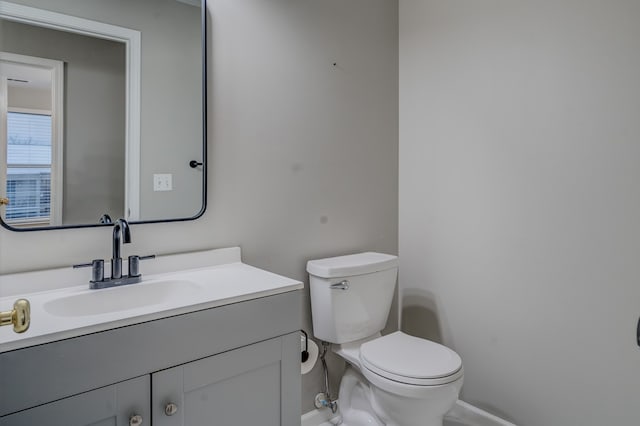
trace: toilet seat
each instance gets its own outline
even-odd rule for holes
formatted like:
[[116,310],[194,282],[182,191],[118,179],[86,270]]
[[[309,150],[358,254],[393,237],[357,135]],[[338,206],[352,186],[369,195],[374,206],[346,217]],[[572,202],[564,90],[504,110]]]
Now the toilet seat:
[[363,368],[383,378],[408,385],[421,386],[433,386],[442,385],[456,381],[463,376],[462,361],[458,354],[444,346],[428,340],[415,337],[399,332],[395,332],[362,344],[360,348],[360,363]]

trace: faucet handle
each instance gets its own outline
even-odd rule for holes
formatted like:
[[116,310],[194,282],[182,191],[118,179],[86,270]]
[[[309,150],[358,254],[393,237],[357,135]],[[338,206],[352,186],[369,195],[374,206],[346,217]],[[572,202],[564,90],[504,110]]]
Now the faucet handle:
[[128,273],[129,277],[137,277],[141,276],[139,269],[139,261],[144,260],[151,259],[155,258],[155,255],[141,256],[136,255],[128,256]]
[[86,267],[91,267],[92,269],[91,282],[100,282],[104,281],[104,259],[95,259],[90,263],[72,265],[74,269]]

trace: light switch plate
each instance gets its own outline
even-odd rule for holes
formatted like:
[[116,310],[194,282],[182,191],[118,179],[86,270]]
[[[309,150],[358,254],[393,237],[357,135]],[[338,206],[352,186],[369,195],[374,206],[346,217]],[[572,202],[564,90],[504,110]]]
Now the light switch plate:
[[153,177],[154,191],[172,191],[172,174],[154,174]]

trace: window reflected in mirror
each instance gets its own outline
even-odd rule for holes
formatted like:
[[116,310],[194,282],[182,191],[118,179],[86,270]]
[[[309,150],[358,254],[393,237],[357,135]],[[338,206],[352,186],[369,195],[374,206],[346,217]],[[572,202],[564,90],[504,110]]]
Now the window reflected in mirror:
[[11,201],[5,211],[5,221],[14,226],[19,226],[23,224],[34,224],[51,225],[56,224],[51,217],[52,208],[51,203],[51,177],[52,159],[51,116],[50,112],[42,112],[26,109],[19,113],[9,106],[7,116],[7,145],[6,168],[6,195]]
[[10,202],[5,208],[4,219],[7,224],[16,227],[43,226],[61,226],[62,220],[63,181],[62,173],[63,145],[63,110],[64,101],[63,62],[45,58],[4,52],[0,52],[0,129],[3,129],[0,135],[1,150],[0,161],[0,185]]

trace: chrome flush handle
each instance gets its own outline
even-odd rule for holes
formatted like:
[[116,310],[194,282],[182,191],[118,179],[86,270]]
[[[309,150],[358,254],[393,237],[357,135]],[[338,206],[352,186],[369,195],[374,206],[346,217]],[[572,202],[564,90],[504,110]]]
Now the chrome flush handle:
[[331,290],[332,289],[343,290],[348,290],[349,288],[349,282],[346,280],[341,281],[341,282],[330,285]]

